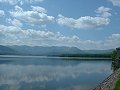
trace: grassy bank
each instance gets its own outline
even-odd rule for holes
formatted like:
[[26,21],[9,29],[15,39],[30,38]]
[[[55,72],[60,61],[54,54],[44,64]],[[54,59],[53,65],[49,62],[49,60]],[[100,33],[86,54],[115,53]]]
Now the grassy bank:
[[113,90],[120,90],[120,77],[116,83],[115,89]]

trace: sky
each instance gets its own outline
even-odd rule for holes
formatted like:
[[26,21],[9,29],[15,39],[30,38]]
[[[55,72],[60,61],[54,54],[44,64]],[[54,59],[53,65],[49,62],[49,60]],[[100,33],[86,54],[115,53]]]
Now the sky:
[[40,46],[64,46],[77,47],[82,50],[87,49],[85,50],[94,49],[111,49],[115,48],[120,47],[120,0],[0,0],[0,45],[19,45]]

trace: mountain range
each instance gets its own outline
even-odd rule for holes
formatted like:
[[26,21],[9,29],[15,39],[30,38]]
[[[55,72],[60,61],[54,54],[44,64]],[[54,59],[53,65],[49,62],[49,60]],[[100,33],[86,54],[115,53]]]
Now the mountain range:
[[11,46],[6,46],[0,45],[0,55],[38,55],[51,56],[55,56],[63,54],[94,54],[109,53],[113,51],[113,49],[105,50],[80,50],[79,48],[75,47],[60,46],[28,46],[24,45],[20,46],[15,45]]

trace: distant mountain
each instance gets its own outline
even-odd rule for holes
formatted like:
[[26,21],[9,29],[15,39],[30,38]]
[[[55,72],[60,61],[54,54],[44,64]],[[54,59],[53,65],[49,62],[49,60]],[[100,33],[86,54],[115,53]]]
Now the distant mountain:
[[24,45],[20,46],[15,45],[13,46],[4,46],[0,45],[0,55],[39,55],[52,56],[50,55],[55,56],[63,54],[86,54],[84,53],[88,54],[92,54],[105,53],[109,53],[113,51],[113,49],[107,50],[81,50],[76,47],[72,47],[62,46],[58,47],[60,46],[48,46],[50,47],[46,46],[47,47],[43,46],[28,46]]
[[15,55],[20,53],[16,51],[15,50],[5,46],[0,45],[0,55],[5,55],[3,54],[9,55],[13,55],[14,54]]
[[110,53],[115,49],[110,49],[106,50],[84,50],[85,53],[92,54],[101,54],[106,53]]
[[25,46],[6,46],[18,52],[20,53],[18,54],[25,55],[49,55],[47,56],[52,55],[56,55],[67,54],[65,53],[70,54],[74,54],[81,53],[79,54],[84,53],[83,51],[75,47],[74,47],[60,46],[62,47],[54,46],[47,47],[41,46],[36,46],[30,47],[32,46],[27,46],[23,45]]

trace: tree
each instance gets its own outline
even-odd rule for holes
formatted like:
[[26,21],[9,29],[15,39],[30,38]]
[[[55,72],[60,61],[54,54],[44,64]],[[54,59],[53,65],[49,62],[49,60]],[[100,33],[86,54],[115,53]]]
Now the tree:
[[117,51],[115,49],[112,53],[112,61],[116,61]]
[[117,60],[116,59],[117,55],[117,51],[115,50],[114,50],[111,55],[112,59],[112,68],[114,72],[117,68],[118,70],[117,65]]

